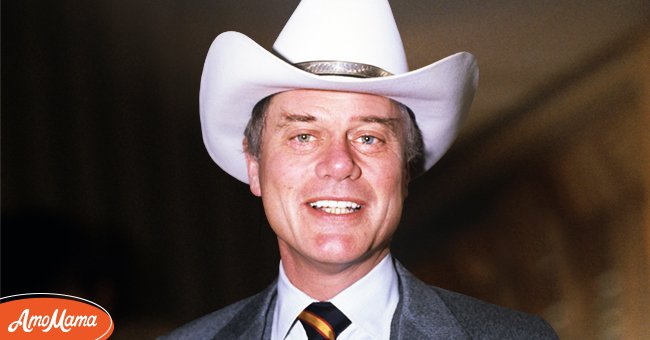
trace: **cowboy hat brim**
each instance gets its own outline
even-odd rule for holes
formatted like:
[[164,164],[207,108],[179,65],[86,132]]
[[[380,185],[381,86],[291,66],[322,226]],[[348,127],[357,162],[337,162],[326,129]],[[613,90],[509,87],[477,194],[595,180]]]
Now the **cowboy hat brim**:
[[206,59],[201,81],[200,98],[200,108],[202,132],[205,145],[212,159],[226,172],[244,183],[248,183],[246,163],[242,143],[244,130],[250,118],[253,107],[263,98],[276,93],[297,89],[314,89],[365,93],[388,97],[405,105],[411,110],[422,133],[424,148],[424,172],[432,167],[447,150],[455,137],[461,121],[468,111],[478,83],[478,69],[474,56],[466,52],[458,53],[416,70],[386,77],[374,78],[358,78],[339,76],[320,76],[299,69],[274,55],[243,34],[236,32],[224,32],[216,38],[210,48]]

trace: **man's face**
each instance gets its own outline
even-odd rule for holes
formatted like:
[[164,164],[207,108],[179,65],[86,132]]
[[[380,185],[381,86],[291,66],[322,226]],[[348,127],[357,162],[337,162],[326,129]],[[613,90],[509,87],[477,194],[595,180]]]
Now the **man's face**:
[[386,98],[367,94],[309,90],[295,90],[275,95],[268,106],[259,160],[247,155],[248,172],[251,191],[262,198],[265,212],[271,226],[278,237],[282,259],[323,264],[354,264],[387,253],[389,242],[399,222],[407,189],[408,178],[404,156],[404,126],[401,113],[395,104]]

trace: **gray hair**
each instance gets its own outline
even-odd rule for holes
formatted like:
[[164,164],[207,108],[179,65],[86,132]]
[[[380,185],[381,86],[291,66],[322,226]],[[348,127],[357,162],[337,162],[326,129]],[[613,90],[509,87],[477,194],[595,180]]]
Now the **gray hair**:
[[[390,100],[396,104],[401,114],[402,121],[404,122],[404,137],[405,141],[404,154],[411,178],[422,173],[424,169],[423,146],[423,141],[421,131],[417,125],[415,118],[411,110],[400,102]],[[251,117],[244,131],[245,143],[244,141],[245,152],[257,159],[261,156],[261,141],[265,123],[265,116],[274,94],[266,97],[257,103],[252,110]]]

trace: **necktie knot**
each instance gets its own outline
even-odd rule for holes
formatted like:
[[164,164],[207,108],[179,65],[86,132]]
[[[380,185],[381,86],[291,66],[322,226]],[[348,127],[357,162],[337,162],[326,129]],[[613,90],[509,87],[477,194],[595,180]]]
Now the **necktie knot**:
[[302,324],[308,336],[308,340],[335,340],[337,336],[352,323],[342,312],[329,302],[317,302],[311,304],[300,313],[298,319]]

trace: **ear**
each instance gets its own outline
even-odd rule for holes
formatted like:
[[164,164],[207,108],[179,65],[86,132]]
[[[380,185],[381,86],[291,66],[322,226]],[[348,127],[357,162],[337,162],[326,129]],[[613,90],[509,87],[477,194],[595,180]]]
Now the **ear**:
[[[257,158],[251,155],[246,151],[245,151],[245,155],[247,167],[247,171],[250,190],[256,196],[261,197],[261,194],[259,178],[259,164]],[[244,141],[244,149],[247,150],[246,145],[246,141]]]

